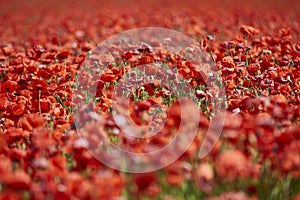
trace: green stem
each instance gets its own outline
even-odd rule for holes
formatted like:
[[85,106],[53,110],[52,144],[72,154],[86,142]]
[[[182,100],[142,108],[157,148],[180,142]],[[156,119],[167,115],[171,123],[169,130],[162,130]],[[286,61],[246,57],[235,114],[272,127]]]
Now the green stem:
[[38,109],[41,114],[41,106],[40,102],[41,96],[41,89],[39,89],[38,98]]

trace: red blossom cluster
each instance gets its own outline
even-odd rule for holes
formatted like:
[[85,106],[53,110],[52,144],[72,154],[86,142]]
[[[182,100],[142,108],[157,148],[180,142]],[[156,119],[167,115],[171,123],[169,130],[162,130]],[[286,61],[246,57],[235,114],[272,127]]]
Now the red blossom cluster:
[[[187,198],[171,192],[168,188],[180,188],[186,196],[193,192],[188,189],[194,187],[201,198],[214,199],[257,199],[260,195],[255,185],[262,178],[264,172],[268,171],[279,180],[287,177],[297,181],[300,177],[300,47],[299,38],[300,32],[299,11],[285,13],[285,7],[270,10],[267,4],[256,10],[253,5],[242,9],[239,2],[227,9],[211,9],[193,4],[185,10],[179,6],[171,6],[171,1],[163,1],[158,6],[145,1],[143,5],[126,9],[117,4],[114,8],[108,10],[103,7],[84,6],[80,3],[70,10],[61,5],[61,10],[53,5],[48,8],[34,6],[35,14],[32,7],[8,8],[0,14],[0,57],[0,199],[118,199],[133,198],[182,199]],[[138,102],[132,95],[129,117],[137,124],[146,124],[151,119],[152,105],[159,105],[162,112],[168,110],[166,115],[159,113],[155,119],[157,124],[166,124],[159,135],[150,139],[133,140],[125,136],[116,124],[110,109],[113,102],[112,93],[115,87],[114,83],[135,66],[146,64],[152,64],[161,60],[170,68],[175,64],[180,75],[191,80],[191,86],[202,107],[200,117],[198,133],[188,150],[176,161],[158,172],[135,174],[121,173],[102,164],[85,148],[89,145],[96,145],[105,137],[126,149],[138,152],[146,152],[168,144],[174,130],[178,128],[181,115],[179,105],[171,101],[172,93],[164,88],[160,88],[161,80],[155,80],[150,84],[143,85],[143,91],[137,91]],[[85,94],[78,92],[77,77],[81,66],[99,42],[117,33],[133,28],[155,26],[169,28],[187,34],[199,42],[199,47],[209,53],[215,63],[208,69],[220,76],[224,84],[226,100],[226,116],[221,139],[217,143],[208,156],[200,160],[197,156],[210,122],[213,93],[206,88],[207,81],[216,81],[218,77],[209,77],[193,63],[169,52],[165,51],[156,54],[151,51],[151,46],[160,46],[154,42],[136,51],[122,52],[121,61],[126,61],[127,67],[119,68],[113,60],[109,63],[100,63],[108,66],[101,76],[96,75],[91,78],[87,72],[82,71],[82,91],[97,83],[96,87],[95,104],[88,104],[81,110],[87,141],[77,136],[74,121],[74,109]],[[224,190],[222,194],[215,192],[219,185],[233,184],[242,179],[252,183],[245,188],[232,188]],[[297,198],[298,190],[288,198]],[[150,68],[158,77],[161,72]],[[116,47],[111,47],[111,51],[122,51]],[[125,85],[122,89],[131,88]]]

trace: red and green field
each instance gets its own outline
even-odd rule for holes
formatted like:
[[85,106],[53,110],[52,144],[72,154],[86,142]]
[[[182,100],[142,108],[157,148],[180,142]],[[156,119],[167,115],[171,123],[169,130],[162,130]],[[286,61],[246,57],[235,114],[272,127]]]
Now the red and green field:
[[[91,199],[114,200],[128,199],[197,200],[201,199],[216,200],[273,199],[300,200],[300,3],[296,1],[218,1],[204,2],[198,1],[176,2],[169,0],[139,1],[55,1],[50,3],[34,0],[26,1],[0,1],[0,194],[0,200],[29,199]],[[171,69],[187,80],[191,88],[189,96],[194,96],[200,112],[196,136],[188,147],[178,147],[187,149],[178,159],[161,169],[144,173],[129,173],[116,170],[99,161],[86,147],[101,144],[104,140],[130,151],[142,153],[168,145],[175,132],[179,130],[181,117],[189,114],[189,110],[182,111],[177,97],[167,87],[162,87],[160,77],[176,78]],[[154,42],[139,49],[130,45],[130,52],[115,45],[108,47],[112,52],[122,52],[122,58],[109,62],[91,56],[98,43],[124,31],[144,27],[159,27],[177,31],[188,36],[197,42],[198,47],[207,53],[213,62],[206,71],[191,61],[164,49],[158,54],[150,50],[162,44],[155,42],[155,35],[146,37]],[[147,125],[153,115],[158,116],[157,124],[165,124],[158,134],[152,137],[128,138],[113,116],[113,94],[118,83],[122,82],[122,76],[139,65],[154,65],[161,62],[164,71],[148,68],[156,73],[151,83],[143,85],[135,91],[125,90],[121,91],[129,97],[128,116],[138,125]],[[214,95],[207,83],[216,83],[219,78],[222,82],[225,112],[221,138],[207,138],[217,142],[206,157],[198,157],[206,133],[215,114],[212,110],[219,103],[212,100]],[[99,60],[102,75],[88,76],[92,69],[83,67],[87,61]],[[91,96],[86,90],[96,84],[95,96]],[[163,162],[172,152],[157,157],[158,162]],[[78,111],[84,124],[75,123]],[[77,131],[82,128],[87,140],[81,138]],[[78,101],[85,108],[78,108]],[[190,122],[186,120],[184,124],[188,127]],[[130,84],[125,85],[126,89],[131,88]],[[136,71],[133,76],[143,72]]]

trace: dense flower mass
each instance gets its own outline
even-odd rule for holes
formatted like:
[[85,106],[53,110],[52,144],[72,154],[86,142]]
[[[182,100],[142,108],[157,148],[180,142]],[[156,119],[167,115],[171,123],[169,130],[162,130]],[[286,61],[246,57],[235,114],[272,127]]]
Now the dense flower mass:
[[[186,4],[167,1],[135,3],[129,6],[122,1],[107,3],[101,1],[44,3],[32,1],[32,5],[21,2],[0,2],[0,174],[0,199],[162,199],[166,200],[185,199],[237,199],[300,199],[300,31],[300,12],[298,1],[282,1],[248,2],[246,6],[237,1],[202,3],[190,1]],[[158,171],[137,174],[123,173],[109,167],[98,161],[85,147],[98,145],[103,141],[108,141],[114,145],[134,152],[149,152],[166,146],[174,136],[174,131],[178,130],[181,116],[190,114],[181,112],[177,99],[169,88],[162,87],[159,78],[166,76],[174,81],[179,75],[188,80],[200,112],[197,135],[183,155],[173,163]],[[98,43],[117,33],[131,29],[150,26],[167,28],[184,33],[198,42],[199,47],[209,54],[214,63],[205,71],[192,62],[164,49],[154,53],[153,48],[162,45],[155,42],[126,50],[114,45],[109,48],[111,52],[123,54],[118,61],[107,57],[97,58],[92,53]],[[226,112],[221,114],[226,115],[221,138],[205,158],[199,159],[198,153],[212,117],[214,106],[221,106],[213,98],[216,94],[207,83],[218,83],[219,78],[223,82]],[[114,102],[113,95],[115,88],[130,98],[128,117],[137,125],[146,125],[151,122],[161,131],[154,137],[129,138],[118,125],[123,122],[121,118],[116,119],[111,109]],[[152,81],[132,92],[130,82],[122,85],[122,77],[137,66],[164,62],[163,72],[151,67],[146,69],[156,75]],[[87,60],[98,61],[100,66],[107,66],[100,75],[90,76],[91,69],[81,70],[81,86],[78,86],[79,71]],[[96,89],[96,95],[92,97],[93,103],[86,103],[84,99],[90,96],[86,91],[94,84]],[[81,113],[80,120],[87,123],[75,126],[74,112]],[[130,74],[128,80],[139,81],[140,70]],[[85,139],[78,137],[77,128],[84,129]],[[162,154],[160,160],[164,160],[170,155]],[[185,148],[178,143],[177,149]],[[171,72],[176,69],[178,75]],[[117,81],[122,87],[117,88]],[[168,43],[170,38],[164,38]]]

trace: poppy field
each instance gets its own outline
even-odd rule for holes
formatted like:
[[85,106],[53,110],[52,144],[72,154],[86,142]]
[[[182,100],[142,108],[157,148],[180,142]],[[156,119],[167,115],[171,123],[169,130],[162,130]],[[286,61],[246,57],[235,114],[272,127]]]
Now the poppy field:
[[44,2],[32,0],[27,2],[17,1],[0,1],[0,200],[29,199],[91,199],[114,200],[148,199],[167,200],[242,200],[271,199],[300,200],[300,4],[297,0],[285,1],[221,1],[199,2],[190,0],[186,2],[160,1],[95,1],[62,1]]

